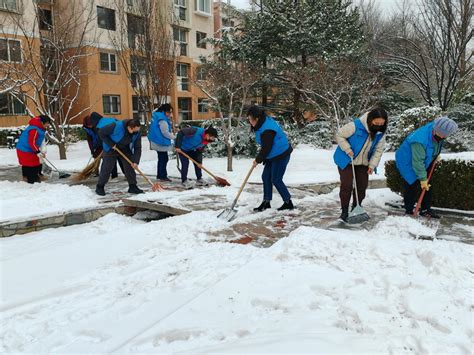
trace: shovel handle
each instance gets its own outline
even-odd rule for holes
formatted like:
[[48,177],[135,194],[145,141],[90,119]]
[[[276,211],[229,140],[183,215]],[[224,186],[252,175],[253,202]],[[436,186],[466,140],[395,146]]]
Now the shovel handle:
[[[415,216],[417,216],[419,212],[426,190],[422,189],[421,193],[416,205],[415,210],[413,214]],[[429,182],[431,178],[434,171],[435,166],[437,161],[436,162],[436,158],[433,162],[432,166],[428,174],[427,181],[428,182]]]
[[218,180],[216,176],[204,167],[203,165],[192,158],[187,154],[181,150],[179,153],[190,160],[201,169],[202,169],[216,180]]
[[[112,148],[116,151],[133,167],[133,163],[132,162],[121,150],[116,147],[114,148]],[[139,172],[144,179],[153,187],[154,187],[154,185],[152,181],[137,167],[134,169]]]
[[237,203],[238,200],[249,178],[255,168],[255,167],[253,164],[252,166],[244,180],[242,184],[232,205],[232,209],[234,208]]

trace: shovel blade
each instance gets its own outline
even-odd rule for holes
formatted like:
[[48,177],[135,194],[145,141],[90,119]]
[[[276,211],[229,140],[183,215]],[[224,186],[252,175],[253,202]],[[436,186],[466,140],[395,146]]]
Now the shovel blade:
[[230,222],[235,216],[237,214],[237,210],[229,208],[224,210],[217,216],[220,219],[224,219]]
[[361,206],[356,206],[350,213],[347,219],[347,223],[352,224],[359,224],[369,220],[370,218],[368,215]]

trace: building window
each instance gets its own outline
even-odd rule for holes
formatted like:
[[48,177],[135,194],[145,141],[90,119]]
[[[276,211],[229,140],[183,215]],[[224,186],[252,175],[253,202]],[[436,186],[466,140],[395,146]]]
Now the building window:
[[104,114],[120,114],[120,96],[118,95],[103,95],[103,110]]
[[17,0],[0,0],[0,9],[10,11],[18,11],[18,7]]
[[26,115],[26,108],[24,104],[12,95],[8,93],[2,93],[4,94],[0,94],[0,115]]
[[116,29],[115,14],[115,10],[110,9],[98,6],[97,7],[97,15],[98,27],[103,29],[115,31]]
[[177,78],[178,90],[181,91],[189,91],[189,64],[177,63]]
[[52,14],[51,10],[44,9],[40,8],[38,8],[38,17],[39,29],[42,30],[51,30],[53,26],[52,15]]
[[210,8],[210,0],[195,0],[195,5],[196,11],[204,13],[209,14],[211,13]]
[[116,55],[111,53],[100,53],[100,70],[106,72],[117,72]]
[[196,44],[198,48],[201,48],[206,49],[206,42],[207,34],[202,32],[196,31]]
[[203,67],[199,67],[195,70],[197,70],[196,79],[200,81],[206,80],[206,76],[205,69]]
[[191,102],[191,98],[178,98],[178,116],[180,121],[187,120],[191,120],[192,118]]
[[198,112],[201,113],[208,113],[209,111],[209,107],[208,109],[209,103],[207,99],[199,98],[198,101]]
[[187,11],[186,4],[186,0],[174,0],[175,7],[177,16],[180,21],[186,21],[186,9]]
[[22,61],[21,52],[21,43],[19,40],[5,39],[0,39],[0,60],[11,62],[20,62]]
[[180,28],[175,28],[177,27],[173,28],[173,33],[174,41],[178,43],[180,47],[180,51],[179,55],[182,56],[187,56],[187,30]]

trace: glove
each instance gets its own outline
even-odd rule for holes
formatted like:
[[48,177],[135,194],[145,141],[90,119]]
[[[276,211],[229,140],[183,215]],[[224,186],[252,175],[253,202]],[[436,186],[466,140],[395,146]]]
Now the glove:
[[442,159],[440,154],[439,154],[436,159],[436,162],[440,162]]
[[429,189],[431,185],[429,183],[428,185],[428,180],[421,180],[420,183],[421,188],[424,190],[429,191]]

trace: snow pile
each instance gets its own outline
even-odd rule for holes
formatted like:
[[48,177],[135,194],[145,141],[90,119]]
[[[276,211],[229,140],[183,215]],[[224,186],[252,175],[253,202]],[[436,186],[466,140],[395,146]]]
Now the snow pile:
[[24,182],[18,182],[0,181],[0,190],[2,191],[0,201],[0,221],[4,221],[16,219],[26,219],[31,216],[39,216],[54,213],[59,213],[66,209],[71,210],[81,208],[92,207],[98,205],[96,195],[87,187],[82,185],[78,186],[70,186],[62,184],[50,184],[46,183],[28,184]]
[[182,351],[190,354],[220,352],[358,352],[469,353],[473,334],[471,302],[473,291],[474,250],[470,245],[444,241],[422,241],[409,238],[410,232],[428,234],[432,230],[406,217],[393,217],[379,223],[372,231],[357,232],[345,230],[329,231],[311,227],[301,227],[268,249],[258,249],[253,246],[215,242],[209,239],[208,233],[226,229],[229,224],[216,219],[215,212],[202,211],[148,223],[112,214],[92,223],[33,233],[0,241],[2,251],[2,284],[0,347],[1,352],[46,352],[67,353],[120,352],[173,353]]

